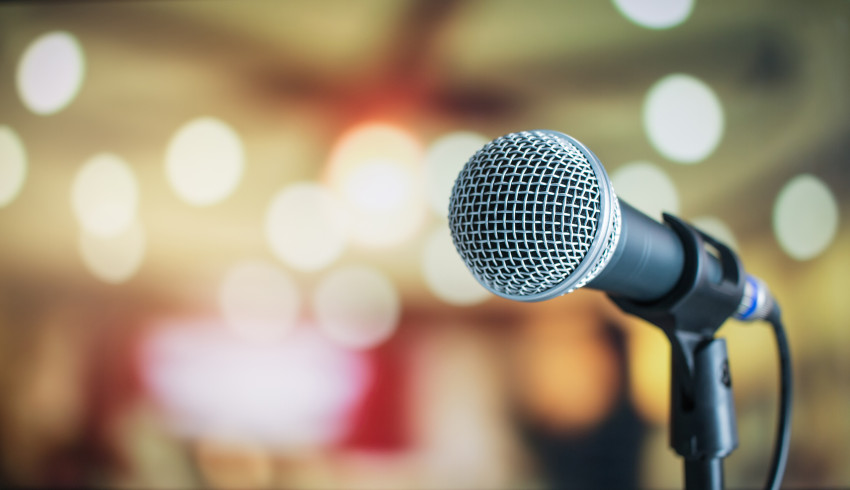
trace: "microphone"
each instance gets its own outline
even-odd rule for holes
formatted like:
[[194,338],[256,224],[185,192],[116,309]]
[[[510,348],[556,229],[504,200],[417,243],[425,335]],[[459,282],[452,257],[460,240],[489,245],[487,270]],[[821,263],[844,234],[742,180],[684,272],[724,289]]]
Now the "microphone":
[[541,301],[565,294],[584,286],[605,291],[622,310],[660,326],[671,342],[671,385],[670,446],[685,459],[686,488],[722,488],[723,476],[722,460],[738,446],[737,431],[725,339],[713,337],[716,331],[731,315],[744,321],[764,319],[772,323],[780,359],[780,405],[775,446],[768,481],[768,488],[779,488],[787,459],[791,419],[791,359],[779,309],[763,282],[745,272],[737,256],[724,244],[672,215],[664,214],[664,224],[655,221],[618,199],[599,159],[579,141],[556,131],[540,130],[507,134],[489,143],[473,155],[460,172],[452,190],[449,207],[449,224],[455,248],[476,279],[487,289],[500,296],[519,301]]
[[[698,266],[708,281],[719,284],[729,272],[724,257],[737,263],[737,257],[722,243],[672,216],[664,215],[667,225],[655,221],[618,198],[600,160],[581,143],[566,134],[548,130],[535,130],[508,134],[490,142],[473,155],[460,172],[452,191],[449,208],[449,224],[456,249],[478,282],[496,295],[519,301],[539,301],[553,298],[585,286],[607,292],[611,297],[641,304],[658,303],[680,287],[684,271],[694,262],[679,230],[690,227],[699,247],[706,251]],[[736,305],[733,316],[746,321],[767,318],[776,305],[763,281],[744,273],[743,286],[734,290]]]

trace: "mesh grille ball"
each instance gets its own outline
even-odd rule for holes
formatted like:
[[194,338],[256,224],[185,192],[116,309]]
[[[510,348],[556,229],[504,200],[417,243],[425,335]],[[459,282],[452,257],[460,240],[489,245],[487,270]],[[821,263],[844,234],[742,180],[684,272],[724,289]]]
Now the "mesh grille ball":
[[454,243],[460,255],[478,281],[495,294],[513,299],[528,301],[547,299],[583,286],[601,270],[607,262],[619,236],[619,207],[609,180],[597,158],[579,143],[566,135],[550,131],[529,131],[505,135],[487,144],[466,163],[455,183],[450,202],[449,223]]

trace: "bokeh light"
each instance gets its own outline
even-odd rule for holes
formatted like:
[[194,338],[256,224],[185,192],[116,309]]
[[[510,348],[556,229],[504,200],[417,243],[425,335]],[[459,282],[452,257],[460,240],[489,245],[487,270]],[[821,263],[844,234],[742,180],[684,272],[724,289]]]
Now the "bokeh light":
[[306,449],[324,446],[339,440],[345,433],[353,409],[369,384],[369,368],[364,359],[333,344],[306,328],[298,328],[282,341],[258,342],[245,339],[215,325],[201,323],[168,325],[155,331],[146,341],[143,349],[142,370],[145,383],[165,412],[169,422],[177,433],[185,437],[207,437],[260,444],[281,449]]
[[239,262],[227,271],[219,287],[219,302],[222,313],[227,323],[232,329],[245,337],[260,340],[267,340],[281,338],[290,332],[298,319],[300,307],[300,294],[296,283],[276,265],[258,260]]
[[733,250],[737,250],[738,246],[734,233],[724,221],[719,218],[712,216],[702,216],[690,220],[691,224],[700,230],[716,239]]
[[454,246],[448,228],[444,226],[434,230],[425,241],[422,258],[422,272],[429,290],[439,298],[450,304],[463,306],[476,304],[482,302],[491,297],[491,293],[479,284],[461,259]]
[[116,284],[123,283],[135,275],[143,262],[146,251],[146,237],[144,229],[139,222],[133,222],[131,225],[117,234],[108,236],[102,236],[91,233],[84,229],[80,230],[78,244],[80,254],[87,269],[97,278],[107,283]]
[[344,211],[335,196],[322,186],[308,181],[291,185],[280,191],[273,197],[267,210],[265,222],[265,232],[269,245],[277,258],[286,264],[298,270],[311,271],[327,266],[338,258],[344,250],[347,240],[347,223]]
[[121,158],[112,154],[104,153],[92,157],[78,170],[72,185],[71,196],[73,211],[80,225],[88,232],[103,237],[113,236],[127,229],[135,221],[138,205],[138,187],[137,180],[130,166]]
[[610,176],[617,196],[648,216],[658,221],[662,219],[662,212],[677,214],[679,209],[679,199],[675,184],[665,171],[656,165],[646,161],[635,161],[620,167]]
[[677,163],[692,164],[703,160],[713,152],[721,140],[724,128],[724,117],[722,105],[710,87],[697,78],[683,74],[672,74],[661,79],[652,86],[646,96],[643,109],[643,118],[644,126],[650,141],[657,151],[667,158]]
[[348,347],[362,349],[374,347],[389,338],[397,328],[401,310],[400,296],[392,283],[384,274],[373,268],[364,266],[346,266],[332,271],[321,280],[314,293],[313,306],[318,325],[328,337]]
[[364,123],[353,128],[343,135],[334,147],[327,168],[327,175],[329,186],[344,204],[349,215],[351,236],[352,240],[364,246],[385,247],[397,245],[411,238],[421,228],[425,215],[422,169],[423,151],[420,144],[407,132],[392,125],[380,123]]
[[44,34],[32,42],[22,55],[17,69],[17,86],[20,97],[26,107],[33,112],[40,115],[49,115],[60,111],[73,101],[82,86],[85,73],[85,58],[81,45],[71,33],[61,31]]
[[217,203],[232,194],[242,177],[245,157],[242,141],[236,131],[223,121],[210,117],[201,117],[188,122],[175,133],[167,149],[166,158],[166,174],[169,183],[180,198],[192,205],[205,206]]
[[438,216],[446,217],[448,213],[449,200],[454,183],[461,169],[471,156],[489,141],[486,137],[477,133],[462,131],[447,134],[438,139],[429,146],[425,158],[425,163],[428,200],[432,209]]
[[810,174],[802,174],[792,179],[782,188],[775,202],[773,212],[773,226],[776,237],[783,250],[794,259],[803,261],[816,257],[832,243],[838,228],[839,216],[837,201],[828,187],[818,178]]
[[616,353],[599,329],[590,327],[595,324],[594,318],[580,308],[571,308],[562,318],[541,318],[525,327],[526,331],[518,342],[518,369],[520,377],[517,382],[523,403],[540,421],[553,430],[576,434],[589,431],[607,418],[616,404],[619,388],[623,383]]
[[15,131],[10,126],[0,126],[0,208],[8,205],[18,196],[25,182],[27,173],[27,157],[24,145]]
[[649,29],[668,29],[682,24],[691,14],[694,4],[694,0],[614,0],[614,4],[625,17],[636,24]]
[[660,426],[668,423],[669,417],[671,366],[671,349],[669,341],[661,329],[648,324],[635,321],[629,330],[628,350],[630,387],[631,395],[635,407],[645,420]]

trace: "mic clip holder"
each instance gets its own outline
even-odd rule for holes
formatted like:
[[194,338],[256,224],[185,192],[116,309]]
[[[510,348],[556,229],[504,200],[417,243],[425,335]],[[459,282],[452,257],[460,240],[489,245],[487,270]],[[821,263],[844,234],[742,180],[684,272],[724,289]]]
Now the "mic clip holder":
[[[636,302],[617,297],[610,297],[621,309],[660,327],[668,337],[672,347],[670,433],[670,445],[685,461],[685,488],[690,489],[723,489],[722,458],[728,456],[738,445],[737,427],[725,339],[715,337],[715,333],[737,309],[743,296],[746,274],[736,254],[723,244],[672,215],[663,214],[664,220],[682,240],[685,260],[682,274],[673,290],[661,299],[650,303]],[[708,267],[711,262],[720,267]]]

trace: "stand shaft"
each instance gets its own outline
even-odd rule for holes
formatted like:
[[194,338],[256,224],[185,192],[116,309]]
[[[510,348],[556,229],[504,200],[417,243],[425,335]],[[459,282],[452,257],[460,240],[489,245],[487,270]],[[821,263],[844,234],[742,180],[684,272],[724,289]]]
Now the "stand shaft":
[[[724,339],[715,337],[716,330],[737,310],[744,293],[745,273],[736,255],[726,246],[675,217],[664,214],[665,220],[681,238],[684,252],[684,268],[678,283],[667,296],[649,304],[611,296],[620,308],[660,327],[670,340],[672,349],[670,445],[685,461],[685,483],[687,489],[723,489],[723,473],[722,460],[737,447],[738,442],[728,358]],[[720,271],[720,278],[711,272]]]
[[686,490],[720,490],[724,489],[722,460],[718,458],[708,458],[710,459],[692,460],[685,460],[685,486]]

